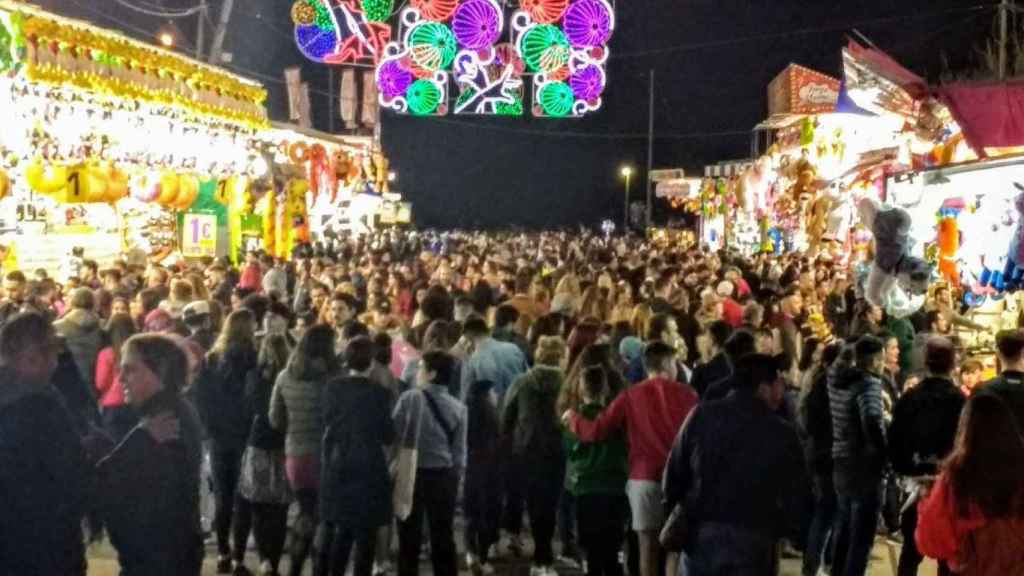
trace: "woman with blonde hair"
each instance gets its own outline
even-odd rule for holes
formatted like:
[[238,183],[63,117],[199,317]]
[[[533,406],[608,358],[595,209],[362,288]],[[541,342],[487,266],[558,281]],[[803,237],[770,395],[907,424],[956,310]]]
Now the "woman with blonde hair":
[[653,315],[653,312],[649,304],[642,302],[634,306],[630,320],[634,333],[638,335],[643,335],[647,334],[650,320]]
[[255,335],[256,323],[254,314],[246,309],[240,309],[228,315],[221,332],[207,356],[205,365],[201,371],[195,387],[196,405],[210,439],[210,453],[215,492],[215,527],[219,555],[218,566],[220,573],[229,572],[244,560],[245,549],[236,547],[233,555],[230,541],[232,522],[235,510],[244,506],[237,494],[242,462],[254,416],[246,400],[246,390],[250,379],[256,377],[258,365],[258,353]]
[[634,307],[634,303],[632,287],[627,283],[623,281],[618,283],[618,288],[614,298],[614,304],[610,314],[609,323],[613,325],[623,322],[631,322],[633,315]]
[[541,336],[535,354],[535,366],[515,380],[505,396],[502,418],[502,431],[512,438],[513,458],[526,471],[519,476],[526,480],[525,490],[528,510],[535,547],[532,573],[539,573],[545,576],[556,574],[553,569],[554,555],[552,548],[557,508],[564,483],[565,457],[562,445],[562,433],[556,406],[565,381],[565,370],[568,356],[565,341],[557,336]]

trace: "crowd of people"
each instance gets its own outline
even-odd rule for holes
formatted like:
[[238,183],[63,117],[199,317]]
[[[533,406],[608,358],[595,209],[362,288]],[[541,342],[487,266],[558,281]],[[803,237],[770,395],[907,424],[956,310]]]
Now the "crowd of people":
[[[592,575],[772,575],[786,554],[802,555],[803,575],[864,576],[879,532],[903,542],[898,576],[916,575],[925,556],[938,560],[941,574],[1024,574],[1024,331],[1002,331],[995,338],[1001,375],[986,383],[952,330],[984,330],[963,316],[952,296],[957,287],[936,285],[920,313],[895,319],[864,300],[851,271],[842,260],[798,254],[751,256],[586,233],[488,234],[388,233],[301,246],[289,262],[252,252],[237,267],[226,259],[141,265],[81,263],[79,276],[56,281],[44,271],[5,271],[0,321],[0,573],[23,576],[86,574],[88,542],[108,538],[125,576],[198,575],[209,538],[216,547],[218,574],[300,575],[308,565],[316,575],[417,574],[425,551],[436,575],[494,574],[495,557],[532,555],[531,575],[550,576],[572,563]],[[204,523],[200,488],[213,486],[213,519]],[[464,518],[462,553],[454,531],[457,514]],[[251,535],[259,564],[247,565]]]

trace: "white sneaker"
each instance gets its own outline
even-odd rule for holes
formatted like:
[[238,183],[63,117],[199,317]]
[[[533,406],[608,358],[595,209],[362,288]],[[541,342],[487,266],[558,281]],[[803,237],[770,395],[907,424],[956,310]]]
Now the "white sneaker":
[[492,576],[495,574],[495,570],[493,566],[489,563],[485,562],[485,563],[480,564],[479,568],[481,576]]
[[465,557],[466,569],[470,571],[475,571],[479,563],[477,557],[471,553],[467,553]]
[[544,566],[539,566],[535,565],[530,568],[530,576],[549,576],[548,567]]

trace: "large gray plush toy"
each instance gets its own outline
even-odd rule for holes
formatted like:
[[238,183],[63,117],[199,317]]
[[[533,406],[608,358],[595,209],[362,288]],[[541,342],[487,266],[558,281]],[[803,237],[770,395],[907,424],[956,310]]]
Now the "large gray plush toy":
[[868,276],[865,297],[870,303],[882,307],[892,316],[903,317],[910,315],[922,306],[932,275],[932,267],[921,258],[910,254],[913,242],[909,235],[912,217],[900,207],[883,207],[876,199],[865,197],[857,204],[862,222],[873,234],[875,241],[875,257]]

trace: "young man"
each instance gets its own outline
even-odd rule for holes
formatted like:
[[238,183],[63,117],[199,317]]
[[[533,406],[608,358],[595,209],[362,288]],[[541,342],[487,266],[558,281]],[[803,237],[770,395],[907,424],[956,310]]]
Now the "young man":
[[[661,483],[662,473],[673,441],[683,422],[698,403],[698,396],[691,386],[677,382],[678,372],[675,349],[664,342],[655,341],[648,344],[644,353],[644,361],[650,379],[621,393],[598,418],[588,421],[570,410],[563,417],[572,432],[583,442],[601,441],[617,431],[625,429],[628,438],[630,471],[627,494],[632,512],[632,526],[639,538],[641,576],[654,576],[657,572],[659,545],[658,534],[665,520]],[[674,574],[674,562],[670,561],[668,574]]]
[[710,361],[695,368],[692,375],[691,384],[700,396],[703,397],[708,388],[715,382],[729,377],[732,373],[732,366],[729,359],[725,353],[725,345],[727,341],[733,334],[733,327],[725,321],[715,321],[709,326],[708,331],[710,338],[710,346],[712,357]]
[[81,525],[90,473],[87,467],[83,449],[69,413],[49,382],[56,368],[60,344],[50,323],[38,314],[21,314],[10,319],[0,332],[0,479],[0,560],[5,574],[54,574],[85,575],[86,566]]
[[527,360],[523,353],[515,344],[499,341],[492,337],[485,320],[477,315],[472,315],[464,322],[463,335],[472,346],[473,353],[463,364],[461,375],[461,394],[464,396],[475,382],[486,380],[493,382],[500,400],[516,378],[527,370]]
[[994,379],[984,384],[978,393],[992,393],[997,395],[1007,403],[1017,418],[1018,423],[1024,430],[1024,333],[1020,330],[1001,331],[996,338],[996,343],[1001,370],[1001,374]]
[[[923,557],[918,551],[914,536],[917,526],[918,515],[916,501],[927,488],[924,479],[937,477],[939,464],[952,451],[965,398],[951,377],[956,364],[956,351],[946,338],[934,337],[928,341],[924,359],[929,375],[915,387],[904,394],[895,405],[893,420],[889,432],[890,455],[895,472],[917,484],[911,505],[906,506],[901,518],[901,529],[904,539],[897,576],[916,576]],[[945,566],[940,566],[939,575],[951,574]]]
[[[448,393],[447,384],[455,367],[455,360],[447,352],[429,351],[423,355],[418,376],[418,388],[405,392],[398,400],[393,415],[396,435],[407,446],[407,435],[411,431],[418,434],[416,442],[418,456],[412,509],[408,518],[399,522],[399,576],[416,576],[419,572],[419,558],[423,524],[425,515],[429,526],[433,574],[457,574],[456,549],[454,539],[454,517],[459,480],[466,466],[467,418],[466,407]],[[418,421],[418,433],[413,424]]]
[[855,366],[838,372],[828,383],[833,430],[834,481],[839,505],[833,573],[837,576],[865,576],[881,507],[881,484],[886,461],[887,447],[883,408],[881,375],[885,365],[884,345],[876,336],[864,335],[855,343]]
[[669,510],[678,502],[684,506],[691,535],[690,543],[685,550],[682,574],[773,574],[776,569],[776,548],[779,540],[797,531],[808,481],[802,450],[795,428],[775,415],[786,392],[777,358],[753,353],[737,360],[733,379],[733,394],[723,400],[704,403],[696,408],[686,422],[674,444],[664,476],[665,501]]

